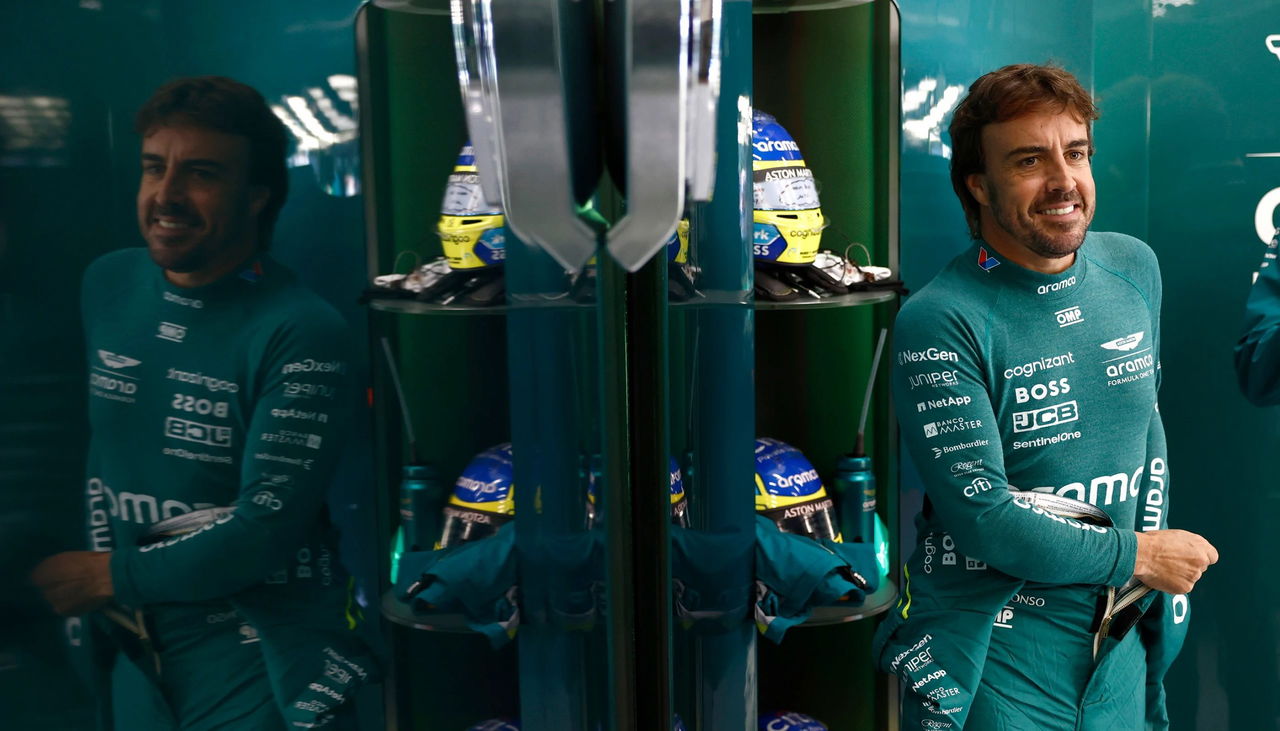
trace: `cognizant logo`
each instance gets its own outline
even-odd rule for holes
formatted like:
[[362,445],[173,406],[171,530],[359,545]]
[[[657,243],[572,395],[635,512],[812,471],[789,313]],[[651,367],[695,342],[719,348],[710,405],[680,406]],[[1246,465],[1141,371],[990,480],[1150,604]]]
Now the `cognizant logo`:
[[1069,364],[1074,364],[1074,356],[1072,352],[1064,354],[1050,356],[1005,370],[1003,374],[1005,379],[1010,379],[1016,377],[1030,377],[1041,371]]

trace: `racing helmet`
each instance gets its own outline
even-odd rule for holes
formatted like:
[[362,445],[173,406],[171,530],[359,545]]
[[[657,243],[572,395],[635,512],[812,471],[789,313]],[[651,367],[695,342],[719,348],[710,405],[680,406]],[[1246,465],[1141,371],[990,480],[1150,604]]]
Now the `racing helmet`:
[[782,532],[842,542],[833,499],[828,496],[814,467],[799,450],[779,440],[768,438],[758,438],[755,443],[756,512],[772,520]]
[[435,547],[439,549],[488,537],[515,516],[512,452],[510,443],[503,443],[478,453],[466,467],[456,481],[443,513],[443,524],[440,538]]
[[678,222],[676,230],[668,241],[666,248],[668,263],[683,264],[688,263],[690,219],[684,218]]
[[758,731],[828,731],[828,727],[810,716],[802,713],[782,711],[759,715]]
[[467,731],[520,731],[520,722],[507,719],[492,719],[481,722],[470,727]]
[[487,201],[484,196],[476,166],[473,148],[469,141],[462,149],[446,184],[437,231],[441,240],[444,254],[450,268],[456,271],[474,270],[503,265],[505,258],[505,244],[508,233],[500,204]]
[[[677,461],[673,457],[669,459],[668,477],[671,522],[681,527],[689,527],[688,505],[687,496],[684,490],[682,472]],[[599,457],[593,457],[588,477],[587,506],[587,528],[594,527],[599,517],[599,484],[601,476],[601,466]]]
[[817,190],[812,172],[806,165],[795,141],[773,116],[755,109],[752,122],[754,223],[753,228],[753,254],[756,260],[779,264],[810,265],[816,258],[823,229],[826,223],[819,206]]

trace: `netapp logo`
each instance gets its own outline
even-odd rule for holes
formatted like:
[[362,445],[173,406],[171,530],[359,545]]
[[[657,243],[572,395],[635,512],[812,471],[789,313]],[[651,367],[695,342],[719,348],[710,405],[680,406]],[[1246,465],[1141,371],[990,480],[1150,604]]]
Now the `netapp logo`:
[[958,362],[958,356],[955,352],[942,350],[932,347],[925,350],[915,351],[902,351],[897,354],[898,365],[903,365],[910,362],[933,361],[947,361]]
[[1064,354],[1050,356],[1005,370],[1003,374],[1006,380],[1016,377],[1030,377],[1041,371],[1074,363],[1074,356],[1072,352]]
[[932,438],[942,434],[946,434],[965,431],[982,427],[982,421],[979,419],[968,420],[963,417],[956,417],[951,419],[925,424],[923,428],[926,438]]
[[910,386],[913,390],[918,387],[944,387],[953,386],[958,384],[958,371],[954,370],[947,371],[937,371],[918,374],[909,377],[908,382]]
[[1013,413],[1013,427],[1015,433],[1031,431],[1060,425],[1079,420],[1079,414],[1077,401],[1074,400],[1038,409]]
[[917,412],[923,412],[938,408],[964,406],[970,404],[973,399],[969,396],[961,396],[959,397],[947,397],[943,399],[933,400],[927,400],[917,403]]
[[1074,275],[1066,279],[1049,284],[1039,286],[1037,290],[1038,294],[1043,295],[1052,292],[1056,292],[1074,286],[1077,282],[1077,277]]

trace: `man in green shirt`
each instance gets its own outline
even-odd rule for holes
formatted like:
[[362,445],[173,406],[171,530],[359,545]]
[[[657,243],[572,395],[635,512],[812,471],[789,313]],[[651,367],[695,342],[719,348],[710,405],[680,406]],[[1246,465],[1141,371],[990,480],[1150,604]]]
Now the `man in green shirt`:
[[[271,730],[332,727],[350,722],[350,694],[375,671],[351,608],[349,579],[340,563],[324,502],[354,398],[348,381],[349,335],[342,317],[266,253],[274,223],[287,194],[286,131],[258,92],[222,76],[179,79],[159,89],[137,115],[136,130],[143,137],[137,219],[147,247],[113,251],[94,262],[83,277],[82,308],[89,363],[90,446],[87,487],[90,551],[60,553],[39,564],[33,578],[58,613],[91,614],[94,626],[113,636],[123,655],[111,671],[117,728]],[[155,525],[184,516],[190,524],[159,533]]]
[[[974,243],[904,305],[895,328],[893,390],[904,443],[920,473],[926,493],[916,549],[906,566],[903,599],[881,627],[875,644],[881,669],[903,678],[903,729],[1045,730],[1167,728],[1162,681],[1185,632],[1186,596],[1218,553],[1202,536],[1167,528],[1168,468],[1163,429],[1158,411],[1160,276],[1154,254],[1144,243],[1122,234],[1088,232],[1096,204],[1091,169],[1094,102],[1073,76],[1056,67],[1019,65],[1002,68],[976,80],[951,122],[953,186],[962,201]],[[1106,619],[1108,589],[1135,579],[1156,590],[1137,606],[1146,611],[1135,631]],[[1013,490],[1032,490],[1082,501],[1105,525],[1093,525],[1043,509]]]

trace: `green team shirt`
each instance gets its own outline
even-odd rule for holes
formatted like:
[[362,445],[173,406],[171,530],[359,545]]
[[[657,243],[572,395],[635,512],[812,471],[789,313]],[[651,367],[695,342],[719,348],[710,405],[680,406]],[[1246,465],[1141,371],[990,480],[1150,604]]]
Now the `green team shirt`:
[[[1014,577],[1044,583],[1121,585],[1131,576],[1136,554],[1135,531],[1146,521],[1155,529],[1164,516],[1158,505],[1140,507],[1145,476],[1165,474],[1163,454],[1147,460],[1149,431],[1161,429],[1158,412],[1160,279],[1155,256],[1143,242],[1115,233],[1088,233],[1072,267],[1056,275],[1040,274],[1004,260],[980,244],[957,258],[902,308],[895,333],[893,389],[904,442],[921,474],[928,497],[920,533],[946,533],[976,572],[990,567]],[[1032,510],[1009,494],[1010,489],[1046,491],[1092,503],[1108,513],[1117,529],[1089,528]]]
[[[92,548],[113,551],[111,566],[117,599],[130,606],[221,598],[273,578],[296,558],[293,554],[323,526],[320,513],[339,452],[339,433],[346,416],[347,328],[333,308],[299,285],[289,271],[265,257],[209,286],[187,289],[171,285],[143,249],[125,249],[99,258],[85,273],[82,303],[90,367],[89,381],[91,438],[87,487]],[[153,522],[210,506],[235,506],[235,514],[194,533],[146,547],[137,543]],[[325,581],[318,567],[309,578]]]

